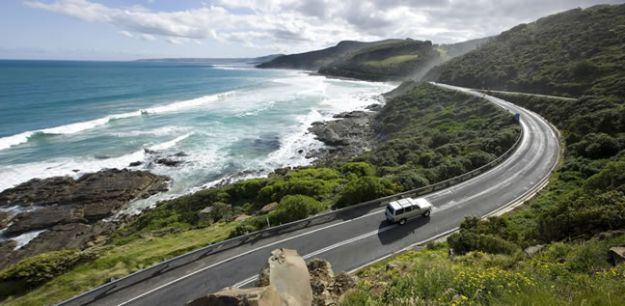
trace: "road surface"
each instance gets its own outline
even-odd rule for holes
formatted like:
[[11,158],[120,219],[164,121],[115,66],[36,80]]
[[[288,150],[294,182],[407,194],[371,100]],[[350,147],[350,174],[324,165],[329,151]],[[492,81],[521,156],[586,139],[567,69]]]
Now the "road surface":
[[184,305],[187,301],[228,286],[250,286],[273,249],[283,247],[297,250],[305,259],[324,258],[331,262],[335,271],[349,271],[415,244],[424,242],[448,233],[456,229],[466,216],[486,216],[518,203],[544,185],[558,161],[560,151],[558,135],[548,122],[534,113],[500,99],[462,88],[439,84],[435,85],[461,91],[482,97],[514,113],[520,113],[524,135],[518,148],[508,159],[493,169],[472,179],[426,196],[434,206],[430,219],[417,219],[402,226],[387,224],[384,220],[384,213],[382,208],[364,212],[352,219],[340,220],[257,241],[213,255],[102,297],[92,305]]

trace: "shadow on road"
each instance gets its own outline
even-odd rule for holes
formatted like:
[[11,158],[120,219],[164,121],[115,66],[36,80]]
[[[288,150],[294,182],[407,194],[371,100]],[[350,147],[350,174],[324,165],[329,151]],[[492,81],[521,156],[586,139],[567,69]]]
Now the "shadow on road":
[[[385,220],[379,224],[378,238],[382,244],[389,244],[401,239],[413,233],[420,227],[430,222],[430,218],[419,217],[419,218],[409,221],[403,225],[396,224],[392,224]],[[393,228],[385,229],[388,227],[392,227]]]

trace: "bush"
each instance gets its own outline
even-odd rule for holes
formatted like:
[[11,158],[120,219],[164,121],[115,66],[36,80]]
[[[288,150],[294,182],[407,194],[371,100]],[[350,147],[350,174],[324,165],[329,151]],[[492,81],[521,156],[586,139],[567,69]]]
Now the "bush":
[[253,199],[257,197],[261,189],[266,185],[268,180],[264,178],[254,178],[252,179],[247,179],[236,182],[230,187],[227,190],[228,193],[233,201],[243,200],[248,199]]
[[617,229],[625,227],[625,196],[622,192],[614,191],[610,191],[596,195],[590,195],[586,194],[581,191],[578,191],[559,201],[555,206],[548,209],[539,216],[539,232],[542,239],[546,241],[563,239],[568,237],[587,236],[595,234],[604,231]]
[[374,166],[368,163],[364,162],[351,162],[345,164],[341,166],[340,171],[345,175],[354,174],[358,176],[373,176],[376,174],[376,170]]
[[358,178],[355,180],[350,181],[341,193],[337,205],[339,207],[343,207],[383,197],[394,193],[394,188],[392,188],[392,184],[386,180],[376,177],[368,176]]
[[0,299],[12,295],[18,294],[26,290],[30,290],[67,271],[77,264],[82,260],[88,257],[78,250],[63,250],[44,253],[31,257],[27,258],[8,268],[0,271]]
[[423,176],[418,172],[414,170],[404,170],[394,177],[394,181],[398,184],[401,185],[403,190],[409,190],[419,188],[428,185],[429,181]]
[[303,195],[288,195],[283,198],[276,209],[269,214],[269,218],[272,224],[281,224],[303,219],[311,215],[313,215],[325,209],[323,204],[311,197]]
[[619,161],[615,162],[611,162],[602,170],[599,173],[592,176],[585,182],[584,188],[589,191],[599,190],[604,191],[613,190],[617,190],[625,192],[625,161]]
[[448,237],[447,241],[449,245],[454,251],[457,254],[465,254],[471,251],[480,251],[495,254],[513,254],[519,250],[519,247],[513,243],[492,235],[478,234],[467,231],[460,231],[459,233],[455,233]]

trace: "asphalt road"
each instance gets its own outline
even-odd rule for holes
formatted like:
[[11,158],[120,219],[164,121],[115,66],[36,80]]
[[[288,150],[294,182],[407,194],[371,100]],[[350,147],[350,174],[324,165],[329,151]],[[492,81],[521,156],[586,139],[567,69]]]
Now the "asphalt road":
[[253,284],[256,276],[273,249],[281,247],[295,249],[308,260],[317,257],[329,260],[335,271],[349,271],[415,244],[424,242],[455,230],[466,216],[485,216],[519,202],[543,185],[557,163],[560,152],[558,137],[548,122],[534,113],[497,98],[484,95],[467,89],[438,84],[437,85],[484,97],[496,104],[515,113],[520,113],[524,136],[517,150],[505,161],[495,168],[470,180],[426,196],[434,206],[430,219],[416,219],[402,226],[387,224],[384,220],[383,208],[362,212],[355,218],[337,221],[257,241],[207,257],[180,268],[162,274],[101,298],[92,304],[101,305],[184,305],[187,301],[228,286],[244,286]]

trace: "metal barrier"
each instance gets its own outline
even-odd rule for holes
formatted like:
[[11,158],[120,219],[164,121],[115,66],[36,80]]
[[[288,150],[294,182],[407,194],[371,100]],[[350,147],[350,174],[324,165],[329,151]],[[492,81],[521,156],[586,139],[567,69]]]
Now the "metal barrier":
[[433,184],[400,193],[327,212],[304,219],[268,228],[215,243],[165,261],[143,270],[138,271],[129,275],[101,286],[62,302],[57,305],[83,305],[94,301],[102,297],[163,273],[185,265],[210,255],[242,245],[246,243],[264,238],[286,233],[337,220],[351,219],[363,213],[386,205],[392,201],[410,196],[420,196],[434,192],[468,180],[496,167],[514,153],[520,144],[524,136],[522,128],[515,142],[506,152],[487,164],[464,174]]

